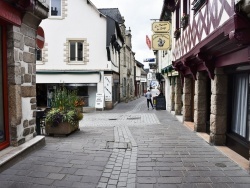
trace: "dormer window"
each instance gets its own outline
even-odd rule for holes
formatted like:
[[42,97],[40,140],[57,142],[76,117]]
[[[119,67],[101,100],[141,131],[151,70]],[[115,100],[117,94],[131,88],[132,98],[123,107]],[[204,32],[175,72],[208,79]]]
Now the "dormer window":
[[194,14],[196,14],[207,2],[207,0],[194,0],[192,3],[192,7],[193,5],[192,10],[194,10]]

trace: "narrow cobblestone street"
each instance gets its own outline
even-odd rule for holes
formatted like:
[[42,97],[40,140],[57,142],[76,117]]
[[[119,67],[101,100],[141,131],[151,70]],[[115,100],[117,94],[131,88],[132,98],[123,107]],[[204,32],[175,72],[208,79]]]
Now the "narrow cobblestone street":
[[146,101],[144,97],[127,103],[120,103],[113,110],[107,111],[98,111],[84,114],[84,117],[80,125],[80,131],[74,133],[66,137],[50,137],[46,136],[46,145],[40,149],[33,152],[0,174],[0,187],[7,188],[34,188],[51,187],[110,188],[117,187],[158,188],[162,187],[167,188],[178,187],[189,188],[187,187],[222,188],[246,188],[250,187],[250,177],[247,171],[243,169],[215,148],[180,123],[175,117],[166,111],[147,110]]

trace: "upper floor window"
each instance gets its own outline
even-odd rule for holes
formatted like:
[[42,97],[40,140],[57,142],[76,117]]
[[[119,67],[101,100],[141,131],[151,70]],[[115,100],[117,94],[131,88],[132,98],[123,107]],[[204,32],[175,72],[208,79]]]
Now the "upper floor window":
[[181,16],[185,15],[189,15],[190,13],[190,0],[183,0],[183,15]]
[[194,14],[196,14],[207,2],[207,0],[193,0],[192,5],[192,7],[193,5],[192,10],[194,10]]
[[176,12],[175,17],[176,15],[175,19],[176,17],[176,29],[180,29],[180,20],[181,16],[180,11],[180,5],[179,2],[176,8],[176,10],[175,14]]
[[36,49],[36,61],[42,61],[42,50],[40,49]]
[[50,3],[50,16],[62,16],[62,0],[51,0]]
[[70,62],[83,62],[84,58],[83,55],[84,54],[83,51],[83,45],[84,41],[70,41],[69,44],[70,42],[69,47],[69,52],[70,58],[69,56]]

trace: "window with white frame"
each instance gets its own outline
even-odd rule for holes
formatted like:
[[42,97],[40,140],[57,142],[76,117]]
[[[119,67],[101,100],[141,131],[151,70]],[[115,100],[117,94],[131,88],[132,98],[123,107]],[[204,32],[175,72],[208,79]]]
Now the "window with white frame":
[[84,41],[69,41],[69,61],[72,62],[83,63],[84,61]]
[[42,50],[40,49],[36,49],[36,61],[42,61]]
[[62,0],[50,0],[50,16],[53,17],[61,17],[62,15]]

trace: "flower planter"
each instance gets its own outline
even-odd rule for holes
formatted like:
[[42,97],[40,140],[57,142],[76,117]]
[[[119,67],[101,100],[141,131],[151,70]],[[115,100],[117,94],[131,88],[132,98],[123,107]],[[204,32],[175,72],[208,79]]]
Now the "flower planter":
[[77,130],[79,130],[79,122],[75,125],[71,125],[71,124],[67,122],[63,122],[61,123],[56,126],[52,126],[52,124],[50,123],[46,123],[45,128],[46,134],[49,135],[67,135]]

